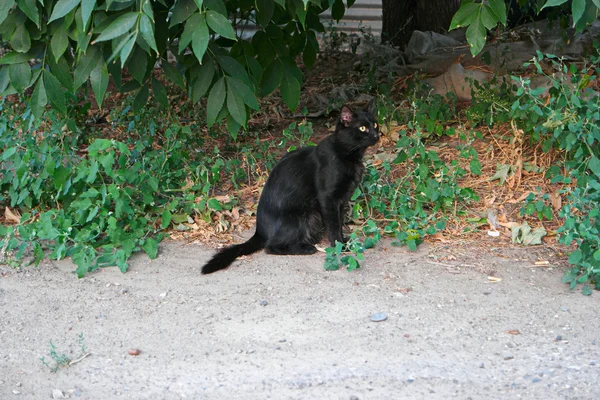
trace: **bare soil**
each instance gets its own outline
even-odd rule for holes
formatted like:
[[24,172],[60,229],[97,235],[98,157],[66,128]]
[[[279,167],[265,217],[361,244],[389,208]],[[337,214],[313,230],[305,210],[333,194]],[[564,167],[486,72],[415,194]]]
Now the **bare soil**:
[[[133,257],[129,273],[123,274],[116,268],[104,269],[78,280],[69,261],[46,262],[38,268],[13,269],[0,266],[0,399],[78,398],[83,399],[437,399],[591,399],[600,397],[600,329],[598,293],[587,297],[561,283],[561,259],[546,247],[500,247],[486,251],[473,244],[425,244],[413,252],[384,243],[366,253],[366,259],[359,271],[323,271],[323,255],[277,257],[259,253],[236,262],[229,270],[202,277],[198,271],[214,250],[199,245],[173,241],[163,244],[158,259],[151,261],[144,255]],[[42,356],[51,366],[50,341],[73,361],[88,353],[87,357],[53,372],[39,360]],[[374,322],[369,318],[375,313],[386,313],[386,321]],[[541,259],[550,261],[550,266],[534,266]],[[135,348],[141,352],[137,357],[128,353]],[[79,345],[81,333],[85,350]]]

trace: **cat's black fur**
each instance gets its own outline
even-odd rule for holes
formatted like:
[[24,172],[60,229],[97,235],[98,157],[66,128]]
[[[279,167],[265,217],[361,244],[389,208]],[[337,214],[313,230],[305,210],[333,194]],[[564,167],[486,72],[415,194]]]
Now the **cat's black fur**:
[[362,159],[366,148],[375,144],[379,139],[378,126],[375,119],[372,101],[365,110],[355,112],[345,105],[341,110],[335,131],[315,147],[301,148],[286,155],[275,165],[265,185],[258,205],[256,233],[247,242],[225,248],[215,255],[202,269],[203,275],[227,268],[238,256],[251,254],[264,248],[268,254],[314,254],[317,250],[313,244],[318,243],[324,232],[332,246],[338,241],[345,242],[342,232],[344,210],[351,196],[361,179],[364,169]]

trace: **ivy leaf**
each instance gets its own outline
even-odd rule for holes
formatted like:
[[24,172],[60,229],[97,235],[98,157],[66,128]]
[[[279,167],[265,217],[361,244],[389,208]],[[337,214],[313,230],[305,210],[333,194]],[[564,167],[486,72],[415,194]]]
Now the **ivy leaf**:
[[100,42],[110,40],[120,36],[128,32],[135,24],[138,18],[139,13],[135,12],[130,12],[122,15],[105,28],[96,40],[91,43],[94,44]]
[[147,238],[142,245],[143,250],[144,250],[151,260],[157,258],[158,250],[158,243],[155,239],[151,238]]
[[34,116],[38,118],[42,115],[44,111],[48,101],[45,88],[43,79],[39,79],[30,99],[30,107]]
[[216,121],[217,117],[220,112],[224,102],[226,93],[225,86],[225,81],[222,76],[213,86],[209,94],[207,101],[207,124],[210,128]]
[[99,108],[101,109],[104,96],[106,92],[109,82],[108,69],[105,61],[101,58],[95,68],[91,72],[90,77],[90,81],[95,97],[97,103]]
[[231,84],[228,80],[227,83],[227,107],[229,112],[235,121],[242,126],[245,126],[246,122],[246,111],[243,99]]
[[48,22],[49,23],[64,16],[74,9],[80,2],[80,0],[59,0],[54,7],[53,11],[50,18]]
[[20,93],[24,91],[29,85],[32,76],[31,72],[31,68],[28,63],[24,62],[25,63],[13,64],[9,65],[8,69],[8,73],[11,82],[14,88]]
[[208,11],[206,14],[206,21],[209,27],[214,31],[223,37],[228,38],[233,40],[237,40],[236,36],[230,21],[224,16],[214,11]]
[[192,89],[192,99],[194,103],[197,103],[206,93],[212,82],[214,75],[215,71],[215,67],[213,62],[208,62],[201,67],[197,78]]
[[161,217],[161,228],[164,229],[168,228],[169,224],[170,225],[172,218],[172,213],[167,209],[168,210],[164,210]]
[[66,113],[65,96],[60,83],[56,77],[52,73],[48,71],[44,71],[43,77],[48,97],[51,103],[62,113]]

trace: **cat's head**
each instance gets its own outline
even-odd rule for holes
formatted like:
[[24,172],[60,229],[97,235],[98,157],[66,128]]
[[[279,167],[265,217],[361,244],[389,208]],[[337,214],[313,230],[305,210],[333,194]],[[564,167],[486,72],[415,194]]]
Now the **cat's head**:
[[375,108],[374,98],[363,110],[355,111],[347,106],[343,106],[341,110],[336,130],[344,135],[346,140],[351,141],[353,145],[363,147],[371,146],[377,143],[379,139],[379,126],[376,118],[377,114]]

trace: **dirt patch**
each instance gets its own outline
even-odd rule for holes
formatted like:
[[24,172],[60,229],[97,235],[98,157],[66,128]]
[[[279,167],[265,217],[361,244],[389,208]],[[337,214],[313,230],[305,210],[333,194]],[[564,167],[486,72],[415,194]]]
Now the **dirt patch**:
[[[111,267],[78,280],[69,261],[47,262],[37,269],[0,269],[0,399],[41,399],[65,397],[87,399],[129,398],[136,399],[315,399],[466,398],[588,399],[598,397],[600,372],[598,296],[585,297],[560,283],[560,257],[553,259],[551,253],[532,254],[530,249],[496,247],[493,254],[470,245],[446,247],[442,244],[425,244],[413,252],[384,243],[366,254],[364,266],[355,272],[324,272],[323,255],[280,257],[260,253],[236,262],[229,270],[201,277],[200,268],[213,252],[203,246],[173,241],[163,244],[158,259],[151,261],[141,255],[134,257],[127,275]],[[50,360],[50,342],[72,359],[81,355],[80,334],[88,357],[53,374],[39,359]],[[385,312],[385,322],[371,322],[370,315]],[[550,259],[550,267],[534,266],[535,259]],[[129,355],[131,349],[140,349],[139,356]]]

